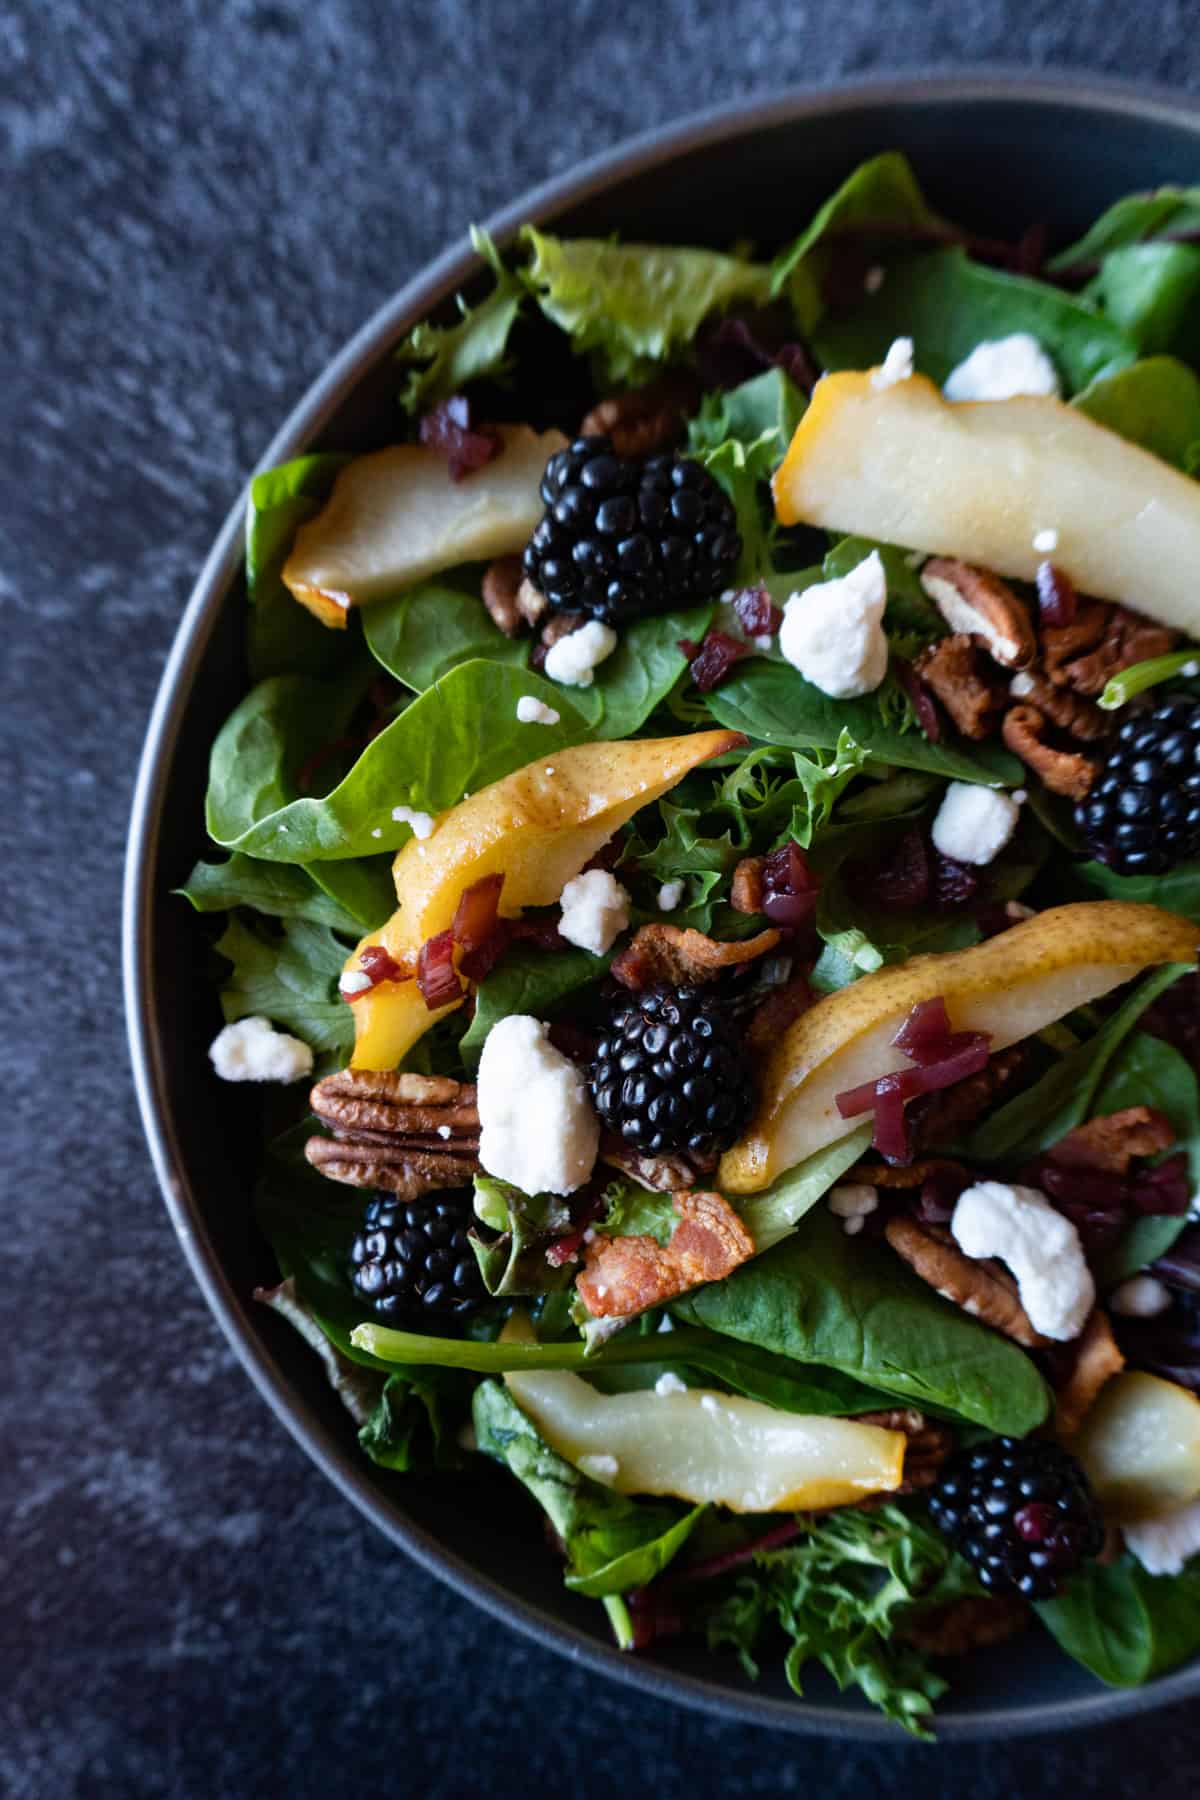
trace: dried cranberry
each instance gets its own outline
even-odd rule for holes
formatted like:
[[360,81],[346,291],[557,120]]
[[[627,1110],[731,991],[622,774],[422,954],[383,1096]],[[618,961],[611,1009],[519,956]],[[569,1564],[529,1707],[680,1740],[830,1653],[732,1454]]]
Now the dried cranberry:
[[764,586],[738,589],[733,596],[732,607],[741,627],[751,636],[776,635],[783,621],[783,613],[772,601],[769,592]]
[[978,871],[970,865],[950,859],[935,850],[932,880],[932,898],[939,911],[965,905],[973,899],[979,887],[980,879]]
[[493,427],[472,427],[469,403],[464,395],[456,395],[448,398],[422,417],[418,431],[421,444],[446,456],[450,480],[458,482],[466,475],[483,467],[498,455],[501,445],[500,435]]
[[1067,626],[1075,621],[1079,597],[1070,578],[1059,566],[1045,560],[1037,567],[1036,580],[1040,622],[1043,626],[1058,627]]
[[942,735],[941,719],[933,695],[909,662],[893,655],[892,666],[898,679],[913,707],[920,729],[931,742],[940,742]]
[[436,1010],[460,998],[462,991],[458,974],[453,964],[454,942],[452,929],[447,929],[428,940],[422,945],[418,957],[417,982],[428,1010]]
[[921,828],[912,827],[896,842],[886,860],[872,869],[857,872],[857,879],[874,902],[888,910],[914,910],[929,899],[932,872],[930,852]]
[[692,682],[700,692],[709,692],[724,680],[738,662],[751,654],[749,647],[726,633],[714,628],[709,630],[699,647],[690,639],[679,640],[679,647],[689,661]]
[[763,893],[761,911],[772,923],[784,929],[798,930],[812,923],[819,894],[819,884],[799,846],[790,840],[766,857],[762,870]]

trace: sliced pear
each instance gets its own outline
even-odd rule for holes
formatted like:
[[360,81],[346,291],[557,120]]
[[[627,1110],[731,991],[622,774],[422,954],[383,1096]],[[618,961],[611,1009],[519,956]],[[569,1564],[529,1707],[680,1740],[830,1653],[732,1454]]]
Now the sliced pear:
[[[357,971],[359,952],[368,945],[383,944],[397,961],[412,966],[420,945],[451,925],[462,891],[489,874],[504,873],[499,909],[505,917],[517,917],[525,907],[555,904],[564,886],[634,813],[672,788],[696,765],[746,742],[737,732],[718,730],[672,738],[589,743],[554,752],[552,760],[539,759],[483,789],[440,816],[428,839],[411,838],[396,855],[393,872],[399,904],[390,921],[362,941],[345,966]],[[431,1014],[413,981],[376,986],[353,1003],[357,1037],[352,1066],[371,1069],[391,1069],[424,1031],[453,1006]]]
[[526,425],[498,425],[504,448],[488,465],[453,482],[444,455],[416,444],[398,445],[354,459],[340,474],[321,513],[301,527],[281,576],[293,594],[327,626],[345,628],[348,610],[387,596],[434,573],[460,563],[486,560],[521,550],[543,514],[538,488],[548,458],[567,442],[557,430],[538,434]]
[[1117,1374],[1105,1387],[1070,1446],[1082,1464],[1107,1515],[1117,1521],[1146,1519],[1186,1504],[1200,1496],[1200,1402],[1191,1392],[1172,1382],[1142,1371]]
[[844,1419],[790,1414],[746,1398],[696,1389],[664,1395],[647,1391],[601,1395],[579,1376],[565,1371],[505,1375],[510,1392],[550,1446],[587,1474],[622,1493],[672,1495],[693,1503],[714,1502],[743,1513],[812,1509],[852,1503],[874,1493],[894,1491],[902,1481],[905,1434]]
[[947,403],[932,383],[920,376],[876,389],[868,372],[843,372],[820,381],[773,483],[778,518],[787,526],[801,522],[932,553],[962,558],[1005,576],[1032,579],[1043,556],[1032,547],[1036,534],[1051,528],[1059,535],[1053,559],[1084,593],[1124,602],[1163,624],[1200,636],[1200,591],[1187,573],[1200,564],[1200,484],[1053,397],[1025,397],[978,403]]
[[784,1170],[858,1128],[860,1118],[843,1119],[836,1108],[836,1095],[911,1064],[891,1040],[912,1005],[942,995],[954,1030],[988,1031],[993,1052],[1044,1028],[1067,1013],[1133,978],[1142,968],[1157,963],[1194,961],[1200,941],[1199,926],[1152,906],[1117,902],[1085,902],[1051,909],[983,943],[961,951],[913,957],[901,965],[887,967],[823,998],[789,1028],[768,1058],[760,1083],[758,1109],[747,1132],[722,1159],[717,1183],[723,1192],[757,1192]]

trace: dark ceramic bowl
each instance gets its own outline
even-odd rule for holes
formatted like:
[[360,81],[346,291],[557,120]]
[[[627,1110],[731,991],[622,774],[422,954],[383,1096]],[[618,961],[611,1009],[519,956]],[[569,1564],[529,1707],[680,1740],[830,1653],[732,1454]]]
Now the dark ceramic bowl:
[[[149,727],[131,823],[124,922],[126,989],[133,1062],[144,1124],[171,1218],[210,1307],[263,1396],[323,1471],[402,1549],[502,1620],[592,1668],[657,1694],[768,1726],[866,1738],[895,1734],[866,1704],[815,1676],[801,1701],[769,1666],[754,1685],[733,1664],[686,1642],[634,1660],[612,1649],[601,1608],[566,1591],[524,1491],[498,1470],[485,1496],[478,1481],[401,1479],[368,1464],[313,1355],[287,1325],[249,1298],[256,1282],[273,1277],[269,1251],[254,1233],[248,1196],[260,1133],[257,1096],[212,1079],[204,1052],[219,1024],[204,938],[187,906],[170,895],[201,849],[206,756],[218,727],[248,685],[242,656],[241,499],[212,548],[181,623]],[[891,146],[906,151],[936,206],[982,231],[1013,235],[1042,217],[1064,238],[1077,234],[1108,202],[1133,189],[1200,178],[1200,108],[1179,98],[1103,85],[986,75],[864,84],[726,109],[632,142],[531,193],[488,223],[501,245],[525,219],[562,231],[721,245],[743,237],[771,246],[803,220],[861,159]],[[973,1657],[939,1710],[943,1737],[960,1738],[1077,1726],[1200,1694],[1200,1665],[1131,1692],[1107,1692],[1036,1633],[1005,1649]],[[388,432],[396,382],[387,356],[408,328],[479,274],[477,258],[461,243],[413,281],[363,327],[301,401],[264,455],[266,466],[313,448],[356,448]]]

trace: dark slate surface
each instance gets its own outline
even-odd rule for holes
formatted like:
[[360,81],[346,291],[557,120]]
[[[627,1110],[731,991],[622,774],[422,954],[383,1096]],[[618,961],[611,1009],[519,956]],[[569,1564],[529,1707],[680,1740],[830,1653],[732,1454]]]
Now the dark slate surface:
[[4,599],[0,763],[17,863],[4,866],[6,1254],[0,1267],[0,1317],[16,1336],[0,1387],[0,1793],[17,1797],[528,1793],[704,1792],[968,1795],[1194,1791],[1188,1765],[1199,1739],[1182,1710],[1081,1738],[999,1748],[867,1750],[789,1739],[684,1713],[585,1676],[499,1629],[406,1563],[331,1490],[263,1409],[190,1286],[154,1189],[125,1073],[115,932],[122,841],[134,761],[161,664],[192,576],[238,483],[292,401],[365,314],[453,235],[528,184],[629,133],[702,105],[787,83],[897,65],[994,59],[1195,83],[1200,59],[1188,8],[1171,0],[1094,7],[1086,1],[820,0],[786,8],[759,0],[573,0],[315,0],[9,1],[0,7],[0,109],[5,265],[0,291],[5,479],[0,511],[0,595]]

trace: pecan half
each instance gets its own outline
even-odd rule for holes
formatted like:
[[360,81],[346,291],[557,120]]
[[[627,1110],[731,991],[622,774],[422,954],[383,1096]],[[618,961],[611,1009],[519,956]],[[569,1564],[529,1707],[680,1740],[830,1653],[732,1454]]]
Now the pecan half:
[[1145,1105],[1138,1105],[1095,1118],[1069,1132],[1046,1152],[1048,1160],[1063,1167],[1091,1170],[1123,1177],[1128,1174],[1133,1159],[1155,1155],[1175,1142],[1175,1128],[1165,1113]]
[[774,1046],[780,1037],[812,1004],[814,997],[806,977],[802,974],[769,991],[754,1011],[745,1031],[745,1043],[753,1054],[765,1054]]
[[1037,774],[1048,789],[1077,801],[1083,799],[1090,789],[1096,773],[1095,764],[1083,752],[1058,749],[1044,741],[1047,725],[1046,719],[1034,706],[1022,703],[1010,708],[1004,716],[1001,735],[1006,747]]
[[1046,1347],[1050,1341],[1035,1331],[1020,1302],[1015,1283],[999,1263],[971,1259],[961,1251],[949,1232],[941,1227],[923,1224],[902,1215],[889,1220],[884,1230],[888,1241],[908,1265],[943,1297],[1028,1349]]
[[933,1485],[942,1467],[955,1448],[955,1434],[946,1426],[930,1420],[916,1408],[894,1408],[855,1416],[856,1422],[905,1433],[906,1441],[901,1483],[895,1494],[906,1495]]
[[546,612],[548,603],[545,597],[532,581],[525,577],[519,583],[515,597],[516,609],[521,619],[531,628],[536,627]]
[[740,859],[734,870],[731,883],[730,905],[736,911],[749,915],[761,913],[764,896],[764,872],[766,860],[765,856],[752,856]]
[[919,653],[912,665],[914,671],[941,703],[960,732],[972,740],[982,740],[994,731],[1005,702],[1005,694],[999,679],[989,677],[981,654],[967,635],[957,634],[939,640]]
[[699,384],[690,371],[670,371],[647,385],[601,401],[580,421],[579,436],[602,435],[609,437],[617,454],[624,457],[639,458],[670,447],[679,439],[686,419],[695,408],[699,397]]
[[1125,1359],[1116,1342],[1106,1315],[1100,1308],[1095,1308],[1081,1335],[1070,1347],[1074,1353],[1069,1373],[1057,1393],[1054,1420],[1055,1436],[1068,1439],[1077,1431],[1106,1383],[1124,1367]]
[[[684,1155],[659,1154],[655,1155],[639,1152],[614,1133],[605,1132],[602,1136],[599,1154],[603,1162],[620,1170],[642,1185],[656,1191],[672,1193],[695,1186],[698,1171]],[[708,1164],[709,1169],[715,1166],[715,1161]]]
[[628,946],[611,964],[611,975],[628,988],[640,990],[659,985],[680,986],[701,983],[714,979],[726,969],[747,963],[775,948],[781,938],[778,929],[770,928],[740,942],[719,942],[694,929],[656,923],[641,926]]
[[1023,1045],[1013,1045],[991,1057],[984,1068],[944,1089],[915,1100],[907,1109],[912,1143],[922,1153],[953,1140],[961,1128],[982,1118],[988,1113],[997,1097],[1025,1065],[1028,1056]]
[[581,613],[567,612],[552,612],[543,624],[540,636],[540,645],[548,651],[555,644],[576,631],[585,623],[584,617]]
[[926,1180],[942,1174],[966,1175],[962,1165],[950,1159],[934,1158],[901,1165],[894,1165],[871,1161],[860,1161],[843,1179],[848,1182],[855,1182],[895,1191],[908,1191],[922,1187]]
[[1027,1628],[1032,1616],[1030,1606],[1018,1595],[989,1595],[985,1596],[964,1596],[917,1612],[899,1627],[899,1637],[927,1654],[937,1656],[955,1656],[1008,1640]]
[[1080,610],[1071,626],[1045,628],[1042,633],[1043,663],[1052,683],[1085,695],[1099,694],[1111,677],[1135,663],[1168,653],[1178,641],[1178,634],[1122,606],[1090,601]]
[[1025,604],[1001,578],[958,559],[934,558],[925,563],[920,574],[920,584],[954,634],[966,634],[1004,668],[1022,668],[1033,661],[1038,647],[1030,613]]
[[679,1219],[666,1247],[649,1235],[613,1237],[598,1234],[587,1247],[584,1269],[577,1281],[578,1291],[593,1318],[626,1317],[676,1297],[701,1283],[722,1279],[754,1254],[754,1242],[742,1221],[720,1194],[706,1191],[685,1191],[672,1196]]
[[524,581],[522,559],[518,554],[499,557],[487,566],[482,583],[482,597],[486,608],[493,621],[507,637],[516,637],[529,622],[523,615],[518,604],[518,592]]
[[480,1128],[474,1087],[448,1078],[384,1071],[345,1070],[324,1079],[313,1088],[309,1104],[333,1135],[313,1135],[304,1146],[307,1161],[327,1177],[359,1188],[380,1188],[410,1199],[443,1188],[465,1185],[480,1168],[478,1158]]
[[1030,670],[1018,672],[1010,685],[1011,698],[1033,706],[1056,727],[1081,742],[1099,741],[1111,733],[1114,725],[1113,715],[1102,712],[1098,706],[1065,687],[1057,687],[1039,672]]

